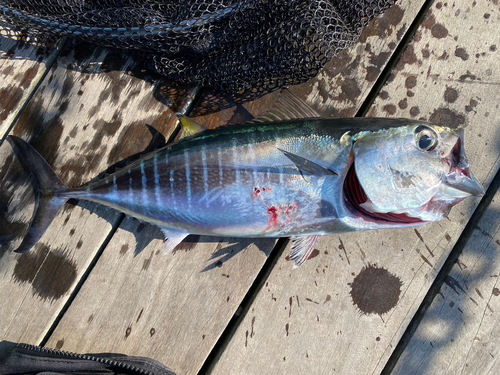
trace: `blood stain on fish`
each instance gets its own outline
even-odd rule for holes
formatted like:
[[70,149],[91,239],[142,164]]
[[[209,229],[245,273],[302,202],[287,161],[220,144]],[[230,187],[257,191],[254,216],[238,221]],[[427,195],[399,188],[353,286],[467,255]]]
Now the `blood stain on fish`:
[[351,290],[350,294],[353,302],[363,314],[376,314],[381,315],[386,313],[396,306],[400,296],[402,283],[399,277],[392,274],[385,269],[370,264],[363,268],[360,273],[356,276],[351,284]]

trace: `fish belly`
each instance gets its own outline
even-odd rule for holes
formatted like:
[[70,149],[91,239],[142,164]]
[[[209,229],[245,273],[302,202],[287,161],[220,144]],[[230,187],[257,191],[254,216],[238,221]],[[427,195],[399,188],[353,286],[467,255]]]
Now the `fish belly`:
[[188,150],[172,155],[167,152],[159,152],[109,177],[95,186],[89,185],[81,198],[101,203],[137,218],[163,227],[194,234],[248,237],[263,236],[282,236],[300,233],[325,232],[322,228],[327,221],[336,220],[336,189],[338,177],[321,177],[305,175],[273,144],[247,145],[226,148],[219,146],[210,148],[202,147],[197,150]]

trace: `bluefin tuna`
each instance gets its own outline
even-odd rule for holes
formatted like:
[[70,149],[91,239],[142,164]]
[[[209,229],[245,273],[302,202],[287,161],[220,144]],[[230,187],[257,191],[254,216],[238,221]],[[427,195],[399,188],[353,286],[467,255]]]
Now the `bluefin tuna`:
[[[34,217],[18,252],[28,251],[38,242],[65,202],[71,198],[86,200],[99,203],[161,228],[166,238],[166,252],[172,251],[188,234],[240,237],[291,237],[293,241],[291,258],[298,267],[309,257],[321,235],[389,228],[405,228],[443,219],[451,207],[467,197],[484,194],[483,187],[470,171],[464,147],[464,131],[408,119],[366,118],[326,119],[315,117],[297,120],[282,113],[266,117],[271,123],[261,122],[209,130],[193,135],[146,155],[122,169],[99,180],[71,189],[64,184],[38,152],[22,139],[12,136],[8,139],[22,165],[33,174],[36,198]],[[182,116],[181,121],[189,127],[196,124]]]

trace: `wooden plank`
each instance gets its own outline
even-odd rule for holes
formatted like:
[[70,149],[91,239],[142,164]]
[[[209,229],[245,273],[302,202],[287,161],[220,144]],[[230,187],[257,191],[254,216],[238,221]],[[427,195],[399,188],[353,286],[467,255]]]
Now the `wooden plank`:
[[[74,186],[84,183],[118,161],[144,150],[153,137],[144,124],[149,123],[159,131],[168,136],[177,122],[175,113],[178,109],[171,109],[152,98],[155,88],[151,79],[140,79],[130,74],[135,68],[132,60],[101,48],[95,49],[79,45],[77,50],[64,50],[22,114],[12,133],[27,139],[46,159],[66,184]],[[103,210],[96,205],[84,204],[74,206],[67,204],[33,251],[20,256],[11,252],[20,244],[21,237],[1,252],[0,277],[1,314],[0,333],[2,340],[23,341],[35,344],[40,343],[113,227],[119,218],[116,212]],[[31,219],[33,207],[32,193],[25,174],[20,168],[7,142],[0,147],[1,164],[0,211],[8,214],[2,215],[1,236],[13,233],[24,235],[27,221]]]
[[[219,239],[199,238],[199,243],[195,245],[183,244],[190,252],[177,251],[173,256],[164,257],[161,253],[162,246],[161,241],[156,240],[147,246],[139,256],[132,257],[132,246],[126,244],[135,243],[129,234],[130,241],[123,240],[127,229],[139,225],[126,222],[119,228],[119,234],[112,239],[89,278],[54,332],[47,345],[65,350],[80,352],[97,351],[111,351],[149,356],[164,363],[180,374],[194,374],[198,372],[206,357],[233,315],[251,284],[264,263],[275,241],[264,240],[258,244],[259,251],[247,241],[238,240],[231,250],[225,250],[227,244],[219,244]],[[372,58],[385,52],[384,58],[380,64],[385,63],[422,3],[413,1],[406,4],[404,8],[396,7],[380,19],[375,20],[363,37],[363,50],[370,44]],[[226,123],[235,116],[244,115],[247,110],[255,114],[263,111],[275,99],[275,93],[261,99],[227,111],[198,119],[205,125],[212,128]],[[354,47],[344,54],[345,61],[356,61],[350,65],[348,72],[362,89],[364,97],[374,83],[364,83],[366,73],[358,70],[358,66],[373,66],[366,60],[363,64],[354,57],[359,47]],[[153,235],[144,231],[135,240],[140,243],[146,243]],[[307,84],[299,93],[303,96],[316,89]],[[333,80],[345,80],[340,71],[333,70]],[[359,106],[363,99],[361,94],[352,96],[352,101]],[[382,39],[378,38],[379,33],[386,33]],[[338,103],[343,103],[343,99],[339,96]]]
[[[287,260],[287,250],[278,263],[213,370],[213,374],[241,373],[258,374],[262,372],[296,374],[306,373],[321,374],[377,374],[381,371],[466,223],[479,199],[468,199],[453,209],[446,220],[416,229],[372,232],[325,237],[318,244],[318,255],[295,271]],[[496,67],[498,59],[497,6],[492,3],[473,4],[462,2],[446,3],[436,2],[370,110],[370,115],[420,118],[443,124],[467,124],[467,151],[474,173],[487,185],[498,169],[500,135],[491,122],[500,115],[497,103],[499,98],[497,85],[500,77]],[[408,373],[403,366],[400,373]]]
[[[498,278],[500,267],[499,260],[500,224],[499,220],[500,194],[497,193],[458,260],[396,365],[392,374],[498,374],[500,369],[497,359],[499,355],[498,311],[500,310]],[[434,81],[447,81],[447,85],[436,94],[444,96],[451,117],[468,119],[472,111],[475,118],[484,122],[483,127],[488,128],[489,133],[471,129],[478,126],[476,121],[470,122],[468,138],[476,137],[476,147],[468,150],[479,155],[487,153],[498,156],[499,148],[498,136],[490,137],[498,134],[495,128],[500,77],[497,71],[499,38],[497,34],[489,31],[498,27],[500,10],[495,2],[479,2],[472,6],[468,4],[456,4],[454,8],[438,7],[426,21],[428,28],[423,31],[424,35],[436,28],[441,31],[440,35],[447,33],[446,39],[454,41],[433,52],[439,57],[444,56],[449,61],[456,60],[459,67],[454,73],[452,68],[447,75],[440,74]],[[459,27],[465,30],[472,30],[471,35],[456,32]],[[456,27],[449,28],[454,22]],[[491,173],[487,167],[485,172]],[[417,59],[421,58],[417,52]]]
[[35,88],[58,53],[57,46],[51,47],[42,47],[33,45],[19,40],[8,26],[0,22],[0,139],[3,138],[10,127],[13,121]]
[[497,359],[500,354],[499,345],[500,336],[499,323],[500,299],[499,279],[500,267],[500,223],[499,219],[500,201],[500,193],[497,193],[465,248],[427,312],[425,316],[399,360],[392,374],[416,374],[499,374],[500,366]]

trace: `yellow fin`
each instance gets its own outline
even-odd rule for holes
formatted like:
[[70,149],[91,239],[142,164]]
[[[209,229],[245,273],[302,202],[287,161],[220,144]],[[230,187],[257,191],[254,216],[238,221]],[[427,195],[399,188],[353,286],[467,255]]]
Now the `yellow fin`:
[[206,131],[206,129],[204,128],[199,124],[197,122],[186,116],[181,114],[177,114],[177,115],[182,127],[180,136],[177,138],[180,139],[200,133],[204,131]]

